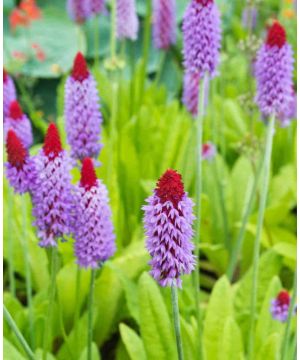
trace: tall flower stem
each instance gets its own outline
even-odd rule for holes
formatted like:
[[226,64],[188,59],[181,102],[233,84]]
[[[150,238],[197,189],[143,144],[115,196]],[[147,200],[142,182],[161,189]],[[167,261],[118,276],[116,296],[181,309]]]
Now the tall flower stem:
[[88,335],[87,350],[88,348],[87,355],[87,360],[92,360],[92,351],[93,331],[93,305],[94,289],[96,273],[96,269],[92,269],[91,272],[90,285],[89,289],[88,308]]
[[8,243],[8,247],[9,277],[10,292],[15,298],[16,292],[15,280],[14,275],[14,247],[11,229],[12,227],[12,223],[11,219],[13,218],[12,214],[13,210],[13,202],[14,198],[13,195],[13,191],[11,187],[9,187],[8,190],[8,225],[7,223],[8,231],[8,238],[7,236]]
[[47,316],[45,320],[44,328],[43,351],[43,360],[47,359],[48,346],[52,336],[52,317],[56,291],[56,281],[57,263],[57,259],[58,255],[56,247],[52,247],[51,250],[51,268],[50,272],[51,276],[50,281],[48,292],[49,303],[48,304]]
[[246,228],[253,206],[255,200],[259,182],[261,172],[264,164],[263,159],[261,159],[257,170],[255,176],[251,191],[244,214],[243,215],[241,227],[238,234],[237,239],[231,253],[230,259],[227,271],[227,276],[229,280],[232,280],[240,251],[243,244],[244,236],[245,236]]
[[80,268],[81,267],[77,266],[76,274],[76,278],[75,297],[76,301],[75,305],[74,318],[74,333],[76,348],[76,354],[80,353],[79,352],[78,346],[79,342],[79,330],[78,323],[80,316],[80,297],[81,277],[81,273]]
[[266,137],[264,158],[263,163],[263,180],[259,208],[257,227],[255,240],[254,244],[253,261],[252,285],[252,289],[250,307],[250,323],[249,334],[248,353],[248,357],[250,360],[253,359],[254,346],[254,334],[256,313],[257,293],[258,270],[259,262],[260,243],[263,226],[265,210],[266,206],[270,173],[271,162],[272,148],[274,132],[275,118],[275,114],[273,114],[270,119],[268,125],[267,133]]
[[181,337],[180,328],[180,320],[179,313],[178,298],[177,287],[173,285],[171,286],[172,306],[174,322],[174,326],[176,339],[177,350],[178,356],[178,360],[183,360],[184,358],[183,353],[183,349]]
[[35,356],[33,352],[26,341],[15,322],[9,312],[5,306],[4,304],[3,307],[3,314],[5,319],[12,330],[16,336],[18,340],[22,346],[26,354],[30,360],[35,360]]
[[27,301],[29,312],[29,324],[31,344],[32,347],[35,348],[35,339],[34,322],[34,318],[32,300],[32,287],[30,267],[29,251],[28,244],[29,239],[27,235],[27,204],[26,193],[22,197],[22,206],[23,228],[23,249],[24,255],[25,271],[26,289],[26,293]]
[[94,47],[95,59],[95,63],[97,71],[99,71],[99,67],[100,63],[99,58],[99,42],[100,44],[99,38],[99,34],[100,30],[98,24],[99,26],[99,16],[97,15],[95,15],[94,20]]
[[162,73],[166,59],[167,55],[167,52],[164,50],[162,50],[160,54],[159,62],[158,67],[155,78],[154,82],[156,86],[159,83]]
[[200,79],[199,90],[198,115],[196,119],[196,186],[196,214],[195,241],[196,268],[193,274],[193,279],[195,295],[196,309],[197,322],[198,328],[199,350],[199,357],[201,353],[201,319],[200,308],[199,304],[200,298],[199,294],[200,290],[200,246],[200,239],[201,217],[201,204],[202,182],[202,146],[203,128],[203,124],[205,109],[205,93],[206,83],[209,79],[207,73],[205,73],[203,78],[201,81]]
[[293,285],[293,292],[289,308],[288,316],[282,346],[282,360],[288,360],[286,357],[290,333],[291,325],[292,318],[296,303],[297,289],[297,269],[295,269]]
[[111,0],[111,30],[110,47],[111,57],[113,60],[116,56],[116,43],[117,39],[116,37],[117,33],[116,28],[117,24],[116,23],[116,0]]

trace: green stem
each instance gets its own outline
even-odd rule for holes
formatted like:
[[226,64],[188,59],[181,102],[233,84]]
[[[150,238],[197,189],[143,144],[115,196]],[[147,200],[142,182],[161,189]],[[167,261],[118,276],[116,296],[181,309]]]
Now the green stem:
[[183,349],[181,337],[180,328],[180,322],[179,313],[178,298],[177,287],[174,285],[171,286],[172,305],[174,322],[174,326],[176,339],[177,350],[178,356],[178,360],[183,360],[184,358],[183,353]]
[[232,280],[238,259],[239,254],[242,247],[247,225],[253,206],[255,200],[259,182],[260,176],[263,166],[263,160],[262,158],[257,169],[254,180],[249,199],[243,216],[242,221],[241,227],[238,234],[237,239],[231,253],[231,255],[227,271],[227,276],[229,280]]
[[80,268],[81,267],[77,266],[76,277],[75,300],[76,299],[74,315],[74,333],[76,350],[76,354],[80,353],[79,352],[79,347],[78,349],[79,341],[79,330],[78,323],[80,316],[80,297],[81,277],[81,273]]
[[22,346],[26,354],[30,360],[35,360],[35,356],[33,352],[26,341],[9,312],[5,306],[4,304],[3,306],[3,311],[4,317],[10,327],[16,336],[18,340]]
[[296,302],[297,290],[297,269],[295,269],[293,285],[293,291],[292,298],[290,303],[287,321],[282,347],[282,360],[289,360],[286,357],[290,333],[291,324],[292,318],[294,311]]
[[99,58],[99,38],[99,34],[100,30],[98,25],[99,21],[99,16],[97,15],[95,15],[94,20],[94,46],[95,62],[95,66],[98,72],[100,63]]
[[56,287],[57,255],[58,255],[56,247],[52,247],[51,250],[51,276],[48,293],[49,302],[48,305],[47,316],[45,320],[44,328],[43,351],[43,360],[47,360],[47,354],[49,343],[49,339],[51,342],[52,336],[52,321],[53,307],[55,299]]
[[116,24],[116,0],[111,0],[111,30],[110,47],[111,57],[113,60],[116,56],[116,37],[117,33]]
[[27,301],[29,312],[29,324],[31,344],[32,347],[35,348],[35,337],[34,322],[34,318],[32,300],[32,288],[31,277],[30,266],[29,251],[28,244],[29,238],[27,235],[27,212],[26,195],[22,195],[22,206],[23,228],[23,247],[24,257],[25,269],[26,289],[26,293]]
[[256,314],[257,292],[258,271],[261,234],[262,233],[264,217],[267,199],[269,181],[271,164],[271,160],[273,139],[274,133],[275,116],[273,113],[268,124],[264,157],[263,164],[264,173],[263,174],[263,181],[260,200],[257,227],[256,235],[254,243],[253,260],[252,287],[251,299],[250,306],[250,319],[248,351],[248,358],[252,360],[254,351],[254,334]]
[[10,291],[13,297],[17,296],[16,295],[16,290],[14,274],[14,247],[12,234],[11,230],[12,226],[12,218],[14,197],[12,188],[9,185],[8,192],[8,217],[7,222],[8,232],[7,236],[8,246],[8,253],[9,279]]
[[151,21],[152,11],[151,0],[147,0],[147,5],[146,16],[144,22],[144,27],[143,48],[143,55],[142,68],[140,90],[140,104],[142,101],[145,88],[145,82],[149,57],[150,42],[151,36]]
[[87,360],[92,360],[92,351],[93,331],[93,305],[94,287],[96,274],[96,270],[92,268],[91,273],[90,286],[89,290],[88,309],[88,336],[87,349],[88,347],[87,356]]
[[205,73],[203,79],[200,80],[199,89],[198,115],[196,121],[196,137],[197,135],[196,144],[196,216],[195,237],[194,239],[195,243],[196,269],[193,273],[193,280],[195,296],[196,308],[196,315],[197,319],[198,331],[199,356],[201,356],[202,349],[201,344],[201,327],[200,300],[199,292],[200,292],[200,244],[201,214],[201,205],[202,183],[202,148],[203,126],[204,117],[205,109],[205,95],[206,81],[208,81],[208,75],[209,74]]
[[162,49],[160,56],[158,67],[158,68],[154,82],[155,86],[156,85],[159,83],[164,66],[167,55],[166,51],[163,51]]

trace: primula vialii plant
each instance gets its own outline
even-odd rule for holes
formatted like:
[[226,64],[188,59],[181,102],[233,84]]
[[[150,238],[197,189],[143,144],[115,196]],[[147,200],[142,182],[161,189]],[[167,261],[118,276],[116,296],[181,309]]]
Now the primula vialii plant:
[[4,127],[4,135],[6,136],[9,130],[13,129],[22,142],[22,143],[27,149],[32,145],[33,141],[32,129],[30,121],[26,115],[23,112],[19,103],[15,100],[10,103],[9,112],[5,118]]
[[40,246],[45,247],[53,247],[57,246],[57,240],[62,238],[65,235],[71,233],[73,200],[71,183],[70,168],[70,160],[67,153],[63,150],[58,130],[55,124],[51,123],[48,128],[43,147],[35,159],[37,174],[35,187],[32,193],[33,207],[33,214],[35,217],[35,224],[37,228],[37,232],[40,239]]
[[9,110],[11,102],[15,100],[16,100],[16,91],[14,83],[11,77],[6,71],[7,70],[3,69],[3,109],[4,117],[5,117],[9,114]]
[[195,269],[195,257],[192,252],[195,245],[191,242],[193,234],[192,225],[195,218],[193,214],[193,203],[184,190],[184,186],[182,180],[181,175],[172,169],[168,169],[160,178],[152,195],[146,200],[148,204],[143,207],[144,213],[144,223],[147,239],[146,246],[151,257],[150,265],[153,278],[162,286],[171,286],[172,290],[172,299],[175,331],[177,343],[178,357],[182,360],[183,353],[180,332],[178,309],[177,288],[182,286],[181,275],[189,274]]
[[99,97],[96,83],[94,78],[87,66],[85,59],[80,52],[75,56],[72,72],[66,81],[65,90],[65,111],[66,129],[68,142],[71,147],[71,154],[72,158],[82,160],[86,157],[97,158],[101,149],[100,137],[102,120],[102,116],[100,110]]
[[117,35],[118,39],[122,40],[123,39],[136,40],[138,35],[139,23],[137,15],[136,10],[135,0],[116,0],[116,13]]

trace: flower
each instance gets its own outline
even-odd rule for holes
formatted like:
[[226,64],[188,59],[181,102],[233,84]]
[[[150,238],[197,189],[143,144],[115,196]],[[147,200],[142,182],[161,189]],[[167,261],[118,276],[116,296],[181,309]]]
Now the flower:
[[73,204],[70,170],[70,160],[67,154],[62,148],[58,131],[56,125],[51,123],[48,128],[43,147],[35,159],[36,166],[38,175],[35,186],[32,192],[33,208],[33,214],[36,218],[35,223],[38,229],[38,235],[41,240],[39,244],[42,247],[47,247],[56,246],[56,240],[64,235],[71,233]]
[[284,290],[283,290],[278,293],[278,294],[276,298],[271,301],[271,306],[270,311],[272,315],[273,319],[277,320],[281,322],[286,322],[288,315],[291,298],[288,292]]
[[189,112],[195,117],[197,116],[198,112],[198,108],[199,86],[200,76],[199,74],[195,72],[191,72],[186,70],[184,74],[183,94],[182,99],[183,103],[186,107]]
[[202,159],[205,160],[212,161],[216,154],[216,148],[214,144],[210,142],[206,142],[208,143],[204,143],[202,147]]
[[86,157],[90,157],[97,158],[102,147],[100,143],[100,138],[102,119],[99,103],[99,97],[97,89],[97,85],[92,75],[89,71],[83,55],[79,52],[75,58],[72,73],[67,79],[65,87],[65,115],[67,136],[68,142],[71,147],[71,157],[82,160]]
[[16,192],[22,194],[31,191],[31,190],[35,183],[36,177],[36,172],[35,165],[33,159],[29,157],[28,152],[16,134],[12,129],[8,131],[6,139],[6,149],[7,153],[8,161],[5,165],[6,169],[6,175],[9,182]]
[[90,15],[88,3],[89,0],[67,0],[67,12],[70,18],[74,21],[78,23],[83,23]]
[[16,100],[16,91],[14,83],[12,79],[5,69],[3,69],[3,105],[4,117],[8,116],[9,112],[9,108],[12,101]]
[[242,16],[242,24],[245,29],[249,28],[252,30],[254,30],[257,24],[257,22],[258,12],[256,7],[252,5],[246,5],[243,11]]
[[94,268],[98,267],[100,263],[105,261],[115,253],[115,237],[113,229],[113,225],[111,219],[111,212],[108,197],[108,192],[105,186],[96,176],[91,158],[85,158],[82,163],[81,178],[80,182],[77,186],[75,191],[76,217],[74,232],[75,244],[75,252],[79,266],[87,268]]
[[91,13],[94,14],[98,14],[103,12],[105,8],[105,0],[89,0],[89,8]]
[[147,239],[146,246],[152,258],[149,264],[152,266],[151,274],[155,280],[157,280],[161,286],[175,285],[181,287],[180,275],[191,273],[195,266],[195,257],[192,253],[194,246],[191,240],[193,235],[192,224],[195,217],[192,211],[193,203],[184,190],[184,186],[180,174],[170,168],[162,176],[159,180],[153,194],[146,201],[148,205],[143,206],[144,214],[144,223]]
[[118,39],[123,39],[127,38],[131,40],[137,40],[138,26],[139,26],[138,19],[136,12],[135,4],[135,0],[117,0],[116,6],[117,26],[117,35]]
[[24,27],[28,27],[31,23],[32,20],[37,20],[41,18],[42,14],[40,8],[36,5],[35,0],[22,0],[18,7],[15,7],[11,12],[9,16],[9,21],[11,29],[14,30],[19,26]]
[[216,69],[219,62],[219,53],[221,45],[221,38],[220,15],[217,7],[213,0],[192,0],[185,11],[183,19],[183,45],[184,67],[191,72],[199,73],[201,77],[207,72],[213,77],[216,73]]
[[289,105],[286,110],[285,113],[280,113],[278,116],[279,119],[282,127],[285,127],[289,125],[291,121],[291,120],[296,119],[297,115],[297,95],[293,88],[292,90],[292,97],[290,101]]
[[284,29],[279,22],[275,21],[269,29],[265,43],[261,47],[258,52],[255,67],[255,73],[257,84],[257,88],[256,101],[264,118],[267,117],[274,113],[277,117],[280,114],[285,114],[292,101],[293,95],[292,81],[293,71],[293,55],[291,47],[286,41],[286,34]]
[[6,139],[6,137],[9,129],[13,129],[22,142],[25,147],[28,148],[32,145],[33,141],[32,129],[30,121],[27,116],[23,113],[20,105],[16,99],[10,103],[9,112],[5,119],[4,126],[4,135]]
[[167,49],[176,42],[176,5],[175,0],[153,0],[153,36],[154,46],[158,49]]

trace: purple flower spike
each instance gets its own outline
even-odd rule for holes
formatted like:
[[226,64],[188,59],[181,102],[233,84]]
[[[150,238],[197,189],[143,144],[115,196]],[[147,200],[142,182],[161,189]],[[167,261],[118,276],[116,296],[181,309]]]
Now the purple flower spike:
[[169,286],[173,285],[181,287],[181,275],[190,273],[194,270],[195,264],[195,257],[192,253],[194,246],[191,240],[193,235],[192,224],[195,218],[192,211],[193,203],[184,190],[181,176],[176,171],[169,169],[165,173],[158,181],[154,194],[147,199],[148,205],[143,206],[144,213],[144,225],[147,237],[147,241],[146,245],[152,259],[149,264],[152,266],[151,274],[155,280],[157,280],[161,286]]
[[135,0],[117,0],[116,8],[117,22],[117,36],[119,40],[127,38],[131,40],[135,40],[137,39],[139,23],[138,22],[138,18],[136,12]]
[[255,74],[257,82],[257,90],[256,101],[264,118],[267,117],[274,113],[278,117],[282,114],[286,114],[293,99],[293,84],[292,80],[293,72],[293,56],[291,47],[286,41],[286,34],[284,29],[276,20],[269,30],[266,41],[262,46],[258,52],[255,67]]
[[153,0],[153,36],[154,46],[158,49],[167,49],[176,42],[176,5],[175,0]]
[[273,319],[282,322],[286,322],[287,320],[289,309],[291,299],[289,294],[287,291],[283,290],[281,291],[280,291],[276,298],[277,299],[272,300],[270,309]]
[[7,135],[6,142],[6,149],[8,158],[8,162],[5,164],[6,170],[6,175],[10,185],[14,188],[15,192],[22,194],[31,191],[35,183],[36,177],[36,172],[35,165],[33,159],[29,157],[28,153],[21,141],[13,130],[9,130]]
[[185,71],[184,76],[183,93],[182,100],[188,111],[195,117],[197,116],[198,112],[199,85],[200,77],[201,76],[197,73],[189,72],[190,71]]
[[289,126],[289,125],[292,120],[297,118],[297,95],[293,89],[292,94],[293,92],[292,98],[288,107],[285,113],[280,113],[279,116],[278,115],[282,127],[286,127]]
[[75,201],[76,199],[76,217],[74,233],[75,243],[75,252],[79,266],[87,268],[97,268],[101,262],[105,261],[115,253],[115,237],[111,220],[111,211],[109,206],[108,193],[105,186],[96,176],[92,161],[89,157],[83,160],[81,175],[81,180],[79,184],[76,188]]
[[202,156],[203,160],[207,160],[209,161],[213,160],[216,155],[216,149],[215,145],[210,142],[206,142],[208,143],[204,143],[202,147]]
[[64,235],[71,233],[72,217],[72,212],[73,204],[71,191],[72,189],[70,171],[70,160],[65,152],[62,148],[58,131],[54,123],[49,125],[45,140],[44,145],[40,152],[36,157],[36,166],[38,174],[35,187],[32,193],[33,206],[33,214],[36,218],[35,223],[38,229],[38,235],[41,240],[39,244],[42,247],[47,247],[56,246],[56,240]]
[[9,114],[9,108],[12,101],[16,100],[16,91],[14,83],[12,79],[7,72],[3,68],[3,105],[4,117],[8,116]]
[[82,54],[78,53],[75,58],[72,74],[67,79],[65,87],[65,111],[66,129],[68,142],[71,147],[71,154],[72,158],[82,160],[87,157],[97,158],[102,147],[100,143],[100,137],[102,120],[102,116],[100,111],[99,98],[96,81],[88,69],[84,58]]
[[249,28],[252,30],[254,30],[257,24],[257,20],[258,14],[257,8],[254,6],[246,5],[246,6],[243,11],[242,16],[242,24],[245,29]]
[[90,13],[91,12],[93,14],[98,14],[103,12],[105,8],[105,0],[89,0]]
[[68,14],[71,19],[72,20],[80,24],[84,22],[90,15],[89,4],[89,0],[67,0],[67,10]]
[[11,102],[8,115],[5,119],[4,126],[4,135],[6,139],[7,134],[10,129],[13,129],[26,148],[28,148],[32,145],[33,141],[32,129],[30,121],[27,116],[23,113],[19,104],[16,100]]
[[221,45],[221,38],[220,15],[217,7],[213,0],[192,0],[185,12],[183,20],[183,44],[184,66],[189,71],[199,73],[201,77],[207,72],[212,76],[216,75],[216,70],[220,57],[219,53]]

